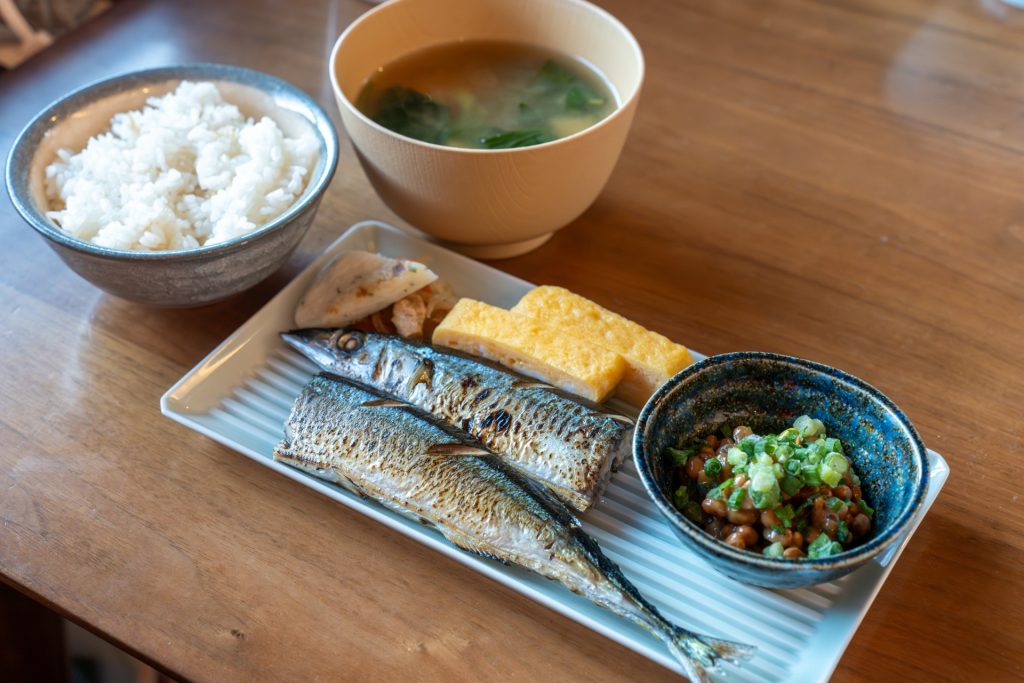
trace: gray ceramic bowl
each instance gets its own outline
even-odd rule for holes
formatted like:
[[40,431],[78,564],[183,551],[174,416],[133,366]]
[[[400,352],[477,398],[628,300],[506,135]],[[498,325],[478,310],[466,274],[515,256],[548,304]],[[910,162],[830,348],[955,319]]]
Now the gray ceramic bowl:
[[[680,372],[659,389],[642,410],[634,435],[634,458],[642,483],[681,541],[723,573],[743,582],[774,588],[806,586],[836,579],[867,563],[899,540],[924,501],[928,478],[928,460],[921,439],[904,414],[877,389],[841,371],[817,363],[769,353],[745,352],[712,356]],[[776,560],[728,545],[709,534],[678,511],[671,502],[672,467],[662,456],[666,447],[717,432],[722,424],[750,426],[756,433],[780,432],[802,413],[823,420],[829,435],[840,438],[856,472],[860,475],[865,501],[874,508],[873,528],[865,541],[829,559]]]
[[[27,125],[14,142],[7,162],[6,185],[15,208],[77,274],[113,295],[147,304],[177,307],[197,306],[220,300],[254,286],[274,272],[283,263],[307,231],[337,165],[338,149],[337,135],[326,113],[312,98],[294,86],[271,76],[231,65],[193,64],[138,71],[90,84],[50,104]],[[89,137],[107,130],[114,113],[141,108],[147,98],[173,90],[181,80],[215,81],[226,100],[238,106],[246,116],[270,116],[289,136],[311,129],[320,141],[320,152],[303,196],[278,218],[247,235],[215,245],[188,250],[141,252],[105,248],[69,236],[45,216],[44,170],[61,146],[78,151]]]

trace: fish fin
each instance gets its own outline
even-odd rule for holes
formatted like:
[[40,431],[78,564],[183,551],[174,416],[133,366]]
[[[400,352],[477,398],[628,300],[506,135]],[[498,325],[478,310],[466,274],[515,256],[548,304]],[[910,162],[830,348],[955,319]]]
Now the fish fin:
[[513,382],[512,386],[518,389],[528,389],[532,388],[545,389],[554,389],[551,385],[543,382],[527,379],[517,379]]
[[444,534],[447,539],[462,550],[471,554],[499,562],[508,566],[513,566],[509,561],[503,558],[499,557],[485,549],[474,539],[468,536],[448,530]]
[[624,424],[631,427],[635,426],[635,421],[631,418],[627,416],[619,414],[606,414],[606,417],[613,420]]
[[384,398],[382,399],[375,399],[361,403],[362,407],[388,407],[405,408],[409,407],[409,404],[397,400]]
[[445,457],[479,457],[491,455],[491,452],[486,449],[456,442],[436,444],[429,447],[423,455]]
[[336,485],[363,498],[368,498],[366,493],[348,477],[331,467],[317,464],[304,459],[299,453],[290,449],[283,440],[274,448],[273,455],[275,461],[281,462],[307,474]]
[[744,659],[749,659],[756,651],[756,647],[706,636],[699,636],[680,627],[670,626],[669,632],[663,636],[671,651],[683,668],[690,681],[711,682],[706,670],[716,669],[721,660],[737,664]]

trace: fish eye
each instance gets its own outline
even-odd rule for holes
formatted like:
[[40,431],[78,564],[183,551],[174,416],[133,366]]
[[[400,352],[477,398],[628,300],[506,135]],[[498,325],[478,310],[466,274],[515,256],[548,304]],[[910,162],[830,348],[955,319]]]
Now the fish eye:
[[334,343],[337,348],[347,353],[353,353],[362,347],[363,343],[363,335],[357,332],[343,332],[338,335]]

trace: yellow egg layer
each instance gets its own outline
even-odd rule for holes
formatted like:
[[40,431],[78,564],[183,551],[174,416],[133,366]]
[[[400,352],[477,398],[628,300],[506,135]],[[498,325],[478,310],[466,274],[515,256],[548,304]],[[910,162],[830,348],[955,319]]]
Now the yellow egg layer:
[[481,302],[465,298],[460,300],[433,333],[433,343],[462,351],[500,363],[511,369],[593,401],[603,401],[622,380],[627,363],[619,354],[568,334],[541,321],[529,319]]
[[628,368],[615,395],[635,405],[643,405],[655,390],[670,377],[692,362],[692,357],[685,347],[669,339],[566,289],[552,286],[540,286],[530,291],[511,310],[513,314],[535,323],[557,330],[566,336],[617,353],[625,359]]

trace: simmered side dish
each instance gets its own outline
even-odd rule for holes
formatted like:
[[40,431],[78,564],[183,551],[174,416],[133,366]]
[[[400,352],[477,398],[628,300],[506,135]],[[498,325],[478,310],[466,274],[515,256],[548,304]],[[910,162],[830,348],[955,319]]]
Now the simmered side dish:
[[710,435],[677,448],[667,448],[665,455],[677,469],[674,505],[709,533],[738,548],[759,552],[769,557],[790,559],[830,557],[851,547],[870,532],[873,509],[863,500],[860,481],[837,438],[829,437],[821,420],[802,416],[780,434],[756,435],[748,426],[723,427],[723,436]]

